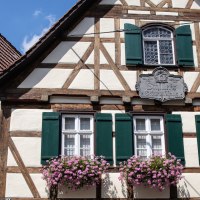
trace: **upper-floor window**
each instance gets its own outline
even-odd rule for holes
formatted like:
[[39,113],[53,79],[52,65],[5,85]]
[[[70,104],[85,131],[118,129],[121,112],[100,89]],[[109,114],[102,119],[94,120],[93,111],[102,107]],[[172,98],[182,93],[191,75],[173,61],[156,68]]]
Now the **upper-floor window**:
[[156,24],[152,24],[145,27],[139,27],[135,25],[131,24],[124,24],[125,34],[125,45],[126,65],[131,66],[145,65],[156,66],[189,66],[194,67],[193,45],[192,36],[190,25],[186,25],[180,26],[174,30],[172,26],[168,28],[168,25]]
[[75,156],[73,155],[80,156],[89,156],[94,154],[93,139],[93,116],[91,115],[63,115],[62,118],[62,155],[71,156]]
[[147,28],[143,30],[143,48],[144,60],[144,64],[151,65],[175,65],[174,52],[173,32],[170,30],[160,26],[153,26]]

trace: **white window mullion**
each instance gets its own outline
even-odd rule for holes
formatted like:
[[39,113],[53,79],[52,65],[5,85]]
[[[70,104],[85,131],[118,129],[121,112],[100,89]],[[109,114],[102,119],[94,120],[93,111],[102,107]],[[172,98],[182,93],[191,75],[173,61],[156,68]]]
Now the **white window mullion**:
[[159,40],[157,40],[157,45],[158,59],[158,64],[161,64],[160,57],[160,49],[159,44],[160,46]]

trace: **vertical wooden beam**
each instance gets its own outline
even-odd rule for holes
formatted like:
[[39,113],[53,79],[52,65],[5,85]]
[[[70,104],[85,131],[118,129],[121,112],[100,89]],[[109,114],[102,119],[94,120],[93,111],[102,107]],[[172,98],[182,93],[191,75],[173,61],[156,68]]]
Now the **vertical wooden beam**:
[[145,0],[140,0],[140,5],[141,7],[145,7]]
[[192,5],[194,0],[188,0],[188,3],[187,3],[185,8],[190,9]]
[[200,67],[200,32],[199,27],[200,29],[199,24],[199,22],[195,22],[194,25],[195,35],[196,47],[197,57],[198,63],[198,67]]
[[[120,36],[120,32],[115,32],[115,64],[118,66],[122,65],[121,64],[121,47]],[[115,25],[115,31],[120,30],[120,19],[118,18],[113,19],[116,21],[114,21]]]
[[6,177],[7,163],[8,145],[8,141],[9,133],[8,133],[10,117],[10,110],[6,109],[3,109],[3,112],[1,109],[0,114],[0,124],[1,128],[0,133],[0,197],[5,197],[6,185]]
[[173,7],[172,4],[172,0],[168,0],[168,8],[172,8]]
[[128,6],[127,2],[125,1],[127,0],[120,0],[120,2],[121,2],[123,6]]
[[[100,34],[95,34],[94,49],[94,90],[97,91],[98,94],[100,90],[100,80],[99,82],[100,78]],[[95,18],[95,33],[100,33],[100,20],[99,18]]]

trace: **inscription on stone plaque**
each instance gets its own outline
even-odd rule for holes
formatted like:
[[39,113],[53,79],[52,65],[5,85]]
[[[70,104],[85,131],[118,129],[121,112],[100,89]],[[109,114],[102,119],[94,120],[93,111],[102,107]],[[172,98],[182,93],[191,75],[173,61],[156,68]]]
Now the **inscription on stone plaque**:
[[139,93],[139,96],[142,98],[152,99],[157,100],[163,102],[170,100],[174,100],[183,99],[185,98],[185,93],[188,91],[187,86],[184,82],[183,77],[179,75],[171,75],[167,69],[162,67],[159,67],[154,70],[152,74],[142,74],[139,76],[139,80],[136,84],[136,89]]

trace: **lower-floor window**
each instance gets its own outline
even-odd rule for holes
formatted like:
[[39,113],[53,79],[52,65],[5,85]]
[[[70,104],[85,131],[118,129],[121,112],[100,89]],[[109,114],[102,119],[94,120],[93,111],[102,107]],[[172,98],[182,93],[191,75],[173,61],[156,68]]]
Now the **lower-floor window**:
[[143,159],[145,159],[152,155],[164,155],[165,153],[165,145],[164,130],[163,117],[159,116],[144,116],[140,115],[142,116],[134,116],[133,120],[134,126],[134,131],[135,151],[135,156],[139,156]]
[[62,115],[62,155],[69,156],[75,156],[73,155],[82,156],[89,156],[94,154],[93,135],[94,135],[93,126],[94,121],[92,115]]

